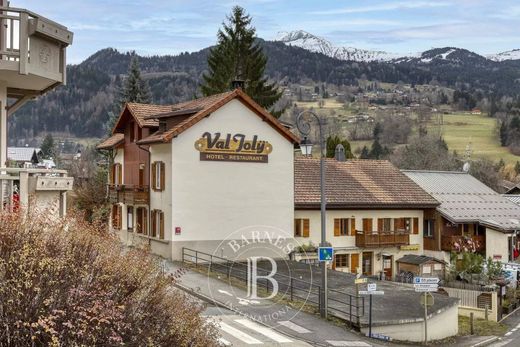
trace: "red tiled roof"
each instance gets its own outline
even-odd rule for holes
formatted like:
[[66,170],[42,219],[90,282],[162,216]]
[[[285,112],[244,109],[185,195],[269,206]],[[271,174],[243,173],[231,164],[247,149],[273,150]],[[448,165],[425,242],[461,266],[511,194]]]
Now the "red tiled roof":
[[[421,188],[388,161],[376,160],[351,160],[340,162],[334,159],[326,159],[326,197],[328,208],[342,209],[347,208],[435,208],[440,203]],[[300,209],[311,208],[320,208],[320,159],[297,157],[295,161],[295,207]]]
[[[170,112],[174,111],[173,117],[177,114],[186,116],[188,112],[181,112],[186,111],[194,112],[183,120],[163,131],[159,130],[150,136],[139,141],[138,144],[148,144],[158,142],[169,142],[173,138],[192,126],[233,99],[238,98],[248,107],[265,121],[278,131],[282,135],[295,144],[299,141],[298,137],[291,132],[274,117],[270,114],[262,107],[255,102],[240,89],[235,90],[185,102],[171,106]],[[158,112],[154,115],[163,118],[167,112]],[[154,114],[145,118],[153,118]]]
[[124,141],[124,134],[120,133],[116,133],[102,142],[95,147],[98,149],[109,149],[114,147],[118,145]]
[[127,107],[137,121],[140,127],[158,127],[158,121],[152,118],[148,118],[148,116],[164,113],[171,112],[173,109],[172,105],[159,105],[149,104],[131,103],[127,103]]

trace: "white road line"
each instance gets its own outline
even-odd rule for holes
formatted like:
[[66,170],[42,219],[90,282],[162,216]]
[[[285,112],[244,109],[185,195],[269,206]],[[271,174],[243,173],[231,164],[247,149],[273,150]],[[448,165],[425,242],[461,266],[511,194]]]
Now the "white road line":
[[225,339],[221,337],[218,339],[221,344],[225,346],[231,346],[231,342],[230,342]]
[[221,322],[219,324],[221,330],[242,341],[247,344],[263,344],[262,342],[247,334],[225,323]]
[[514,332],[518,330],[518,328],[514,328],[510,331]]
[[506,333],[505,332],[505,336],[509,336],[513,333],[510,331]]
[[293,341],[282,335],[277,333],[271,329],[260,325],[252,321],[245,319],[238,319],[234,321],[240,324],[269,338],[279,343],[290,343]]
[[280,321],[277,323],[288,328],[298,333],[302,333],[303,334],[307,333],[311,333],[311,331],[294,323],[290,321]]
[[363,341],[333,341],[327,340],[326,342],[333,346],[338,347],[371,347],[371,345]]
[[504,346],[508,344],[512,341],[514,340],[511,339],[508,339],[498,342],[492,344],[491,347],[500,347]]
[[518,324],[517,324],[516,328],[520,328],[520,323]]
[[219,292],[226,295],[230,296],[234,296],[232,294],[224,290],[220,290],[219,288],[218,292]]

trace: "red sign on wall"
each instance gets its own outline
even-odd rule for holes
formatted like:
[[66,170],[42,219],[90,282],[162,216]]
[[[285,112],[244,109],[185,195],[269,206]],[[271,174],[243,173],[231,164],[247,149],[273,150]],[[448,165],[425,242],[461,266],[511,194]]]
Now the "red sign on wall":
[[175,227],[175,235],[180,235],[181,233],[181,227]]

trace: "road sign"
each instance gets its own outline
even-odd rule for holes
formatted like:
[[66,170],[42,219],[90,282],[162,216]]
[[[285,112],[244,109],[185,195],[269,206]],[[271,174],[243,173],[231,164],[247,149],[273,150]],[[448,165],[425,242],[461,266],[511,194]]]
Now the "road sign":
[[421,297],[420,302],[422,306],[426,305],[429,306],[433,306],[434,304],[434,297],[430,293],[426,293],[426,295],[421,295]]
[[359,291],[359,294],[362,295],[384,295],[384,291]]
[[386,341],[392,341],[392,338],[388,336],[382,334],[376,333],[370,333],[372,334],[366,333],[366,336],[369,337]]
[[429,288],[436,289],[438,288],[438,284],[424,284],[420,283],[422,284],[414,284],[414,288]]
[[440,279],[438,278],[420,277],[414,277],[414,284],[435,284],[439,283]]
[[437,292],[438,288],[434,287],[422,287],[418,288],[415,288],[415,292]]
[[333,259],[333,247],[320,247],[318,248],[319,260],[321,262],[328,261],[332,261]]
[[367,287],[367,290],[370,292],[376,291],[377,287],[376,283],[369,283]]
[[355,280],[355,284],[362,284],[367,283],[367,278],[356,278]]

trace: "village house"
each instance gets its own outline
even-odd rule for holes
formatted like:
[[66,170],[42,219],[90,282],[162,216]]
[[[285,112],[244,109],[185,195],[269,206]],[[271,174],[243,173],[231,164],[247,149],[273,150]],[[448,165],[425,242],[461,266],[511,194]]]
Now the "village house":
[[38,165],[42,160],[43,154],[40,148],[28,147],[7,147],[7,160],[10,164],[10,166],[21,168],[26,167],[34,167]]
[[[326,159],[326,194],[327,204],[326,219],[327,241],[333,246],[335,255],[331,267],[336,270],[369,275],[377,275],[389,279],[394,279],[396,274],[396,261],[407,254],[418,255],[423,254],[423,229],[424,215],[433,212],[439,203],[388,161],[366,160],[357,160],[339,161],[335,159]],[[295,160],[295,213],[294,234],[297,241],[303,245],[311,243],[317,246],[321,240],[320,197],[320,160],[298,156]]]
[[252,228],[265,228],[287,232],[286,240],[292,240],[294,204],[293,174],[294,166],[294,146],[300,141],[287,128],[239,89],[228,92],[169,106],[127,104],[114,127],[113,136],[99,145],[98,149],[111,151],[113,156],[109,188],[109,196],[112,206],[111,228],[119,233],[121,240],[129,245],[145,243],[151,247],[151,251],[167,258],[181,259],[183,247],[233,258],[232,250],[222,245],[227,239],[241,239],[240,232]]
[[424,253],[449,262],[451,252],[460,252],[465,250],[480,252],[484,257],[504,262],[512,260],[513,249],[517,244],[515,233],[520,229],[520,207],[496,192],[469,174],[464,172],[410,171],[402,171],[410,178],[441,203],[438,209],[425,213],[424,234]]

